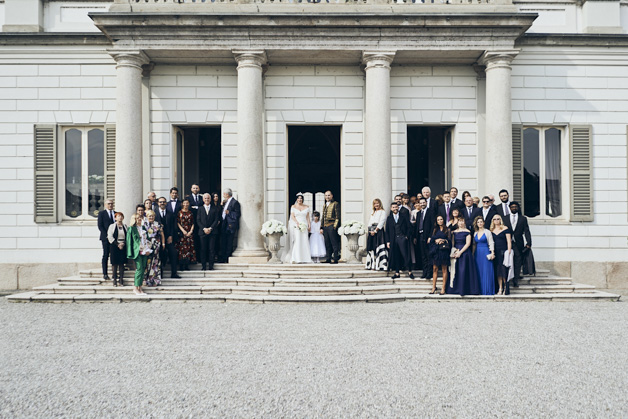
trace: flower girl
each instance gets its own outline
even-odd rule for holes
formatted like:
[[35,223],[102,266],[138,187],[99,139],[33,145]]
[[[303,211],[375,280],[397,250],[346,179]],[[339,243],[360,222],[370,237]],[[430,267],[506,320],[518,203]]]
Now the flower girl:
[[321,258],[326,257],[326,250],[323,236],[320,232],[321,227],[320,224],[320,213],[317,211],[313,211],[313,220],[311,223],[310,233],[311,233],[309,240],[310,240],[310,247],[312,259],[315,263],[319,263]]

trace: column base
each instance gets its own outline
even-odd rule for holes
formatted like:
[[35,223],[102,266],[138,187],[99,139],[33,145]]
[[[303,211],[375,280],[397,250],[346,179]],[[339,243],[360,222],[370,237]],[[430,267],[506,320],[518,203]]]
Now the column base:
[[229,263],[246,264],[263,264],[267,263],[270,258],[269,252],[265,250],[259,249],[261,250],[239,250],[237,248],[233,255],[229,259]]

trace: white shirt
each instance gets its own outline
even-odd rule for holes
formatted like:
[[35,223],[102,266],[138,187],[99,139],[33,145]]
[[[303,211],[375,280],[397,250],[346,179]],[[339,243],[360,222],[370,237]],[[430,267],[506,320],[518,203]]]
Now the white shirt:
[[175,200],[176,201],[171,201],[171,203],[172,211],[175,212],[175,208],[176,208],[177,201]]
[[474,207],[467,207],[467,211],[469,216],[471,216],[471,215],[473,208]]
[[430,201],[430,199],[428,198],[426,198],[427,206],[426,208],[429,209]]
[[398,214],[393,214],[393,215],[395,222],[396,223],[397,223],[399,218],[399,214],[397,213]]
[[377,224],[377,228],[380,230],[383,228],[386,220],[386,215],[384,210],[376,210],[371,216],[369,220],[369,226],[374,225],[372,224]]
[[510,215],[511,225],[514,233],[514,230],[516,227],[518,220],[518,214],[512,214]]
[[486,218],[490,209],[482,208],[483,214],[483,218]]
[[506,203],[502,203],[503,211],[504,215],[509,215],[511,214],[509,208],[510,203],[509,201]]
[[330,203],[330,201],[326,201],[325,204],[326,208]]
[[160,208],[160,213],[162,218],[164,218],[166,213],[166,212],[165,210],[161,210]]
[[226,217],[226,212],[229,205],[232,199],[232,197],[230,197],[225,204],[223,210],[222,217],[223,221]]
[[207,216],[209,213],[210,208],[211,204],[210,206],[204,205],[204,206]]

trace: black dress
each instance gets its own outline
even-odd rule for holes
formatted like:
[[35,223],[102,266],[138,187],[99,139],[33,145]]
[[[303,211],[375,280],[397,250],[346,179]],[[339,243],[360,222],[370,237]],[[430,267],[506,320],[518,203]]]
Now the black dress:
[[508,278],[509,268],[503,265],[505,253],[508,249],[506,234],[511,234],[511,230],[507,228],[498,234],[492,233],[493,237],[495,253],[495,257],[493,261],[494,265],[495,279],[495,289],[499,289],[497,278],[500,277],[505,279],[504,291],[505,295],[509,295],[510,293]]
[[[127,256],[126,241],[127,231],[126,226],[120,227],[116,226],[113,234],[114,242],[110,244],[110,261],[112,265],[121,265],[127,263]],[[124,241],[123,240],[124,245],[122,249],[118,247],[119,230],[123,230],[125,234]]]
[[[430,244],[429,242],[430,250],[430,261],[433,266],[450,266],[451,240],[451,235],[447,232],[437,229],[434,234],[430,238]],[[443,239],[447,240],[447,247],[443,249],[439,248],[441,247],[435,243],[437,239]]]

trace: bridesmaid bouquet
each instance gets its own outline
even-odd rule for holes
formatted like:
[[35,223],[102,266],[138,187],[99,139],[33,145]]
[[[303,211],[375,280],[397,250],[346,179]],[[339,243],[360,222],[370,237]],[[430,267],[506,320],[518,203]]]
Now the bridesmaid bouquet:
[[365,234],[365,227],[363,223],[356,220],[351,220],[342,224],[342,225],[338,230],[338,235],[348,235],[357,234],[360,236]]
[[260,233],[263,237],[271,234],[280,233],[283,235],[287,234],[287,230],[284,224],[280,221],[273,219],[263,223]]

